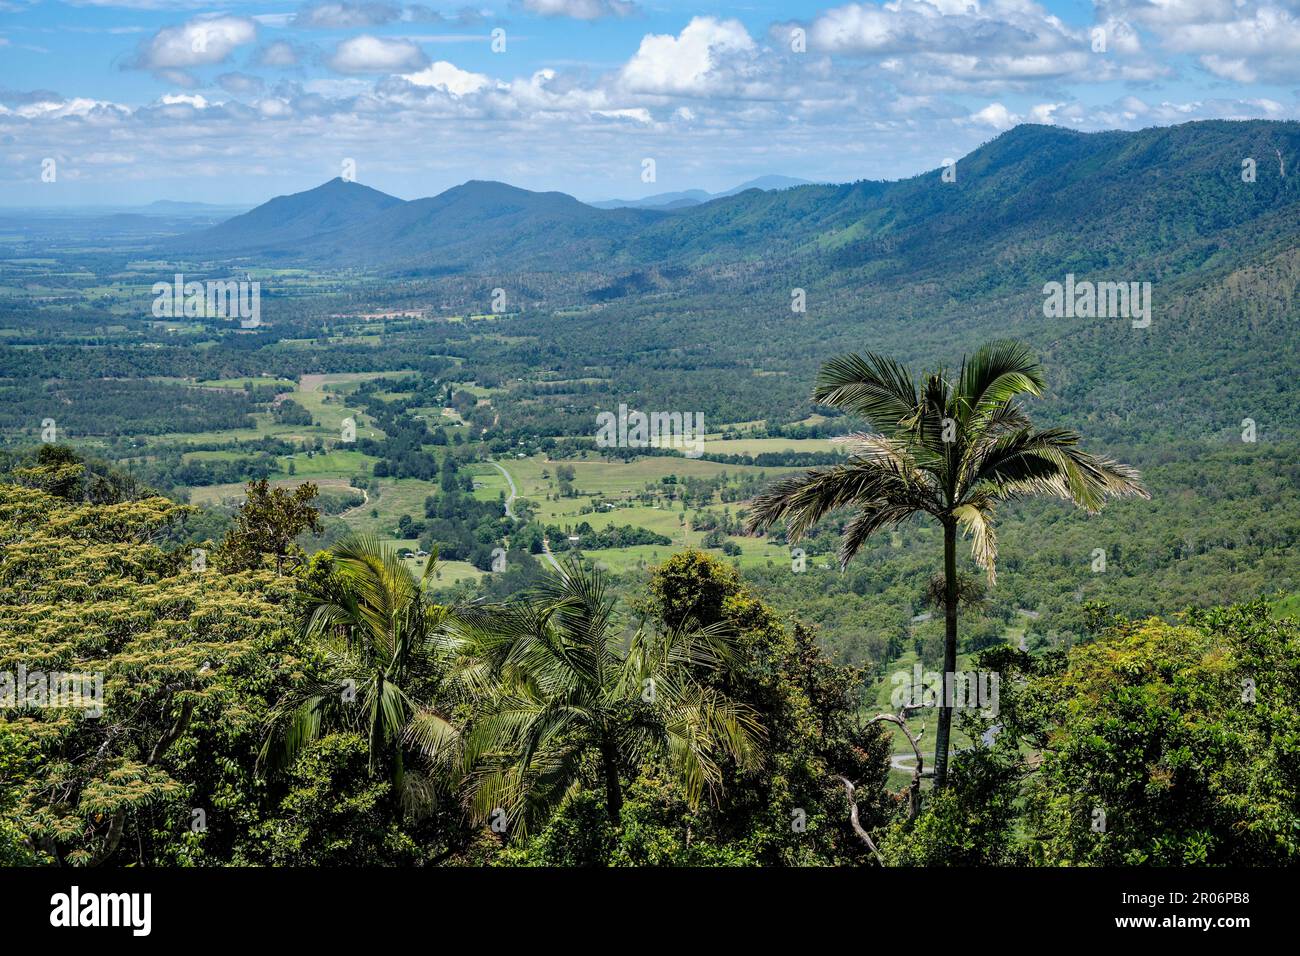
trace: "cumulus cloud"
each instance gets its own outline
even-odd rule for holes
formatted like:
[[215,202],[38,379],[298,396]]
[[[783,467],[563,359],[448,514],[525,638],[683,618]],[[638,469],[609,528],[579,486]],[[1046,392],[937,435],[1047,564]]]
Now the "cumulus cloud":
[[199,85],[199,80],[195,75],[185,70],[169,69],[154,70],[154,76],[163,82],[171,85],[186,88],[191,88]]
[[757,50],[756,44],[739,20],[703,16],[693,18],[678,36],[651,34],[644,36],[637,52],[621,69],[621,81],[625,88],[634,92],[696,96],[725,92],[735,81],[738,68],[743,70],[745,63]]
[[206,16],[196,18],[178,26],[164,27],[150,38],[142,42],[128,65],[136,68],[155,71],[171,69],[182,70],[225,62],[237,47],[255,42],[257,34],[256,22],[248,18],[229,16]]
[[826,11],[812,21],[809,31],[810,46],[838,53],[889,54],[920,52],[977,53],[988,50],[1004,53],[1012,51],[1041,52],[1079,45],[1079,34],[1031,0],[991,0],[983,4],[969,0],[895,0],[883,4],[853,3]]
[[[1146,81],[1168,74],[1169,67],[1144,57],[1139,32],[1117,15],[1091,27],[1071,26],[1033,0],[889,0],[880,3],[856,2],[825,10],[806,23],[784,23],[773,26],[772,37],[787,44],[795,27],[806,31],[808,51],[864,59],[906,94],[1024,90],[1053,81],[1103,82],[1117,80]],[[1104,52],[1094,50],[1093,29],[1103,30]]]
[[1270,82],[1289,83],[1300,79],[1300,4],[1294,0],[1097,0],[1099,15],[1120,19],[1146,28],[1157,43],[1166,50],[1194,56],[1199,66],[1213,76],[1238,83]]
[[118,116],[127,116],[131,113],[128,107],[106,101],[85,97],[63,98],[57,94],[41,91],[26,97],[17,96],[8,100],[9,106],[0,101],[0,115],[16,117],[28,120],[56,120],[69,118],[84,119],[100,114],[110,114]]
[[1096,6],[1104,15],[1116,17],[1154,27],[1163,27],[1194,23],[1223,22],[1233,20],[1240,5],[1237,0],[1096,0]]
[[476,93],[490,85],[491,81],[486,75],[465,71],[446,61],[436,61],[420,72],[403,75],[402,79],[415,86],[438,89],[458,97]]
[[363,34],[341,41],[326,62],[330,69],[342,73],[397,73],[421,69],[429,62],[418,45],[408,40],[384,38]]
[[207,108],[208,104],[207,100],[202,95],[178,94],[165,94],[158,99],[159,104],[166,106],[177,105],[186,105],[198,109],[203,109]]
[[994,128],[1000,131],[1009,129],[1016,125],[1018,120],[1002,103],[992,103],[971,115],[971,119],[976,123]]
[[1261,7],[1253,10],[1253,16],[1239,16],[1231,21],[1181,24],[1170,29],[1164,42],[1169,49],[1179,52],[1198,53],[1200,65],[1216,76],[1244,83],[1254,82],[1258,78],[1287,82],[1300,77],[1300,19],[1289,11],[1274,7]]

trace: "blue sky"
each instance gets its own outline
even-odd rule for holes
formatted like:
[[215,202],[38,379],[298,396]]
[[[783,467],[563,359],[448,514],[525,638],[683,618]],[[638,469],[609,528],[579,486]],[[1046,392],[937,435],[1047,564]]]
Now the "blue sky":
[[319,184],[354,162],[357,180],[406,198],[433,194],[468,179],[498,179],[531,189],[559,189],[586,199],[633,197],[687,188],[724,189],[757,175],[780,174],[829,181],[898,177],[937,167],[1020,122],[1047,122],[1082,130],[1143,127],[1214,117],[1291,119],[1300,114],[1300,0],[889,0],[883,3],[764,2],[735,6],[632,0],[513,0],[484,4],[351,0],[299,3],[180,0],[0,0],[0,205],[132,204],[164,198],[247,204]]

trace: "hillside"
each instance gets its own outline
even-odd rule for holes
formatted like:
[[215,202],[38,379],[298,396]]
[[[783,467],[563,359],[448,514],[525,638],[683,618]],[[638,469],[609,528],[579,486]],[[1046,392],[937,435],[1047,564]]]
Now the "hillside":
[[[499,183],[471,181],[434,197],[405,203],[358,185],[334,181],[316,189],[275,200],[179,243],[183,247],[215,258],[267,251],[322,267],[461,271],[507,266],[516,270],[616,270],[637,265],[680,265],[703,268],[736,261],[798,261],[849,278],[961,272],[972,262],[984,290],[1011,277],[1044,275],[1148,262],[1167,275],[1227,260],[1247,246],[1292,234],[1300,191],[1300,175],[1280,176],[1277,152],[1300,167],[1300,123],[1211,121],[1141,131],[1085,134],[1048,126],[1018,126],[958,161],[956,182],[943,182],[937,170],[901,181],[749,189],[677,210],[596,209],[561,193],[536,193]],[[1240,164],[1248,156],[1257,160],[1257,181],[1243,183]]]
[[404,205],[402,200],[357,183],[336,178],[311,190],[273,199],[214,227],[180,238],[171,247],[172,252],[190,252],[204,255],[237,257],[257,253],[289,257],[299,244],[323,233],[354,226],[385,210]]
[[537,193],[496,182],[471,181],[430,198],[416,200],[383,210],[380,214],[331,232],[323,232],[303,244],[304,256],[331,264],[345,260],[378,268],[426,268],[471,271],[484,264],[526,262],[534,266],[561,269],[606,257],[615,242],[632,236],[661,217],[661,213],[631,209],[598,210],[560,192]]
[[526,261],[536,266],[558,268],[607,257],[614,243],[633,235],[663,215],[650,210],[598,210],[559,192],[538,193],[495,182],[471,181],[433,197],[406,202],[361,185],[336,179],[312,190],[275,199],[217,227],[179,239],[172,249],[218,258],[237,258],[254,254],[334,268],[425,269],[436,271],[468,271],[478,266]]

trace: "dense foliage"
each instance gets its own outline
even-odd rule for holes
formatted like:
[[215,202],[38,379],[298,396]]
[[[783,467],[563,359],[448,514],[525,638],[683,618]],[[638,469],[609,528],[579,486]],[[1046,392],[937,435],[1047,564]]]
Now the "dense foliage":
[[[861,703],[862,673],[827,661],[810,629],[771,610],[730,568],[700,552],[682,552],[655,569],[641,598],[619,610],[596,576],[575,566],[522,598],[473,608],[439,606],[405,567],[374,542],[356,538],[304,563],[267,550],[256,568],[195,567],[189,551],[159,546],[187,507],[135,493],[87,503],[77,463],[54,456],[23,471],[26,486],[0,483],[0,672],[101,674],[103,696],[62,706],[6,706],[0,719],[0,859],[7,864],[177,864],[818,865],[869,864],[875,859],[850,821],[844,780],[852,782],[858,823],[880,848],[882,862],[900,865],[1294,863],[1300,806],[1300,625],[1257,604],[1190,613],[1181,623],[1095,616],[1096,637],[1065,651],[1032,655],[1002,646],[983,651],[980,665],[1003,675],[1001,708],[991,743],[957,752],[947,790],[925,791],[918,814],[886,786],[889,735]],[[258,505],[294,516],[300,504],[269,497]],[[973,740],[993,721],[966,712]]]

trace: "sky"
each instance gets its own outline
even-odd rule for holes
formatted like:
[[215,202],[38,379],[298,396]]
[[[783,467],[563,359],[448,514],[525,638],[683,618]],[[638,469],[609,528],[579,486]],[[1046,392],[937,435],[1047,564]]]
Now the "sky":
[[732,5],[645,0],[494,0],[486,4],[357,0],[276,3],[265,0],[0,0],[0,206],[133,205],[164,199],[250,205],[343,175],[406,199],[432,195],[470,179],[493,179],[536,190],[560,190],[587,200],[630,198],[692,188],[719,191],[768,173],[831,182],[899,178],[937,167],[1022,122],[1055,124],[1084,131],[1140,128],[1208,118],[1300,118],[1300,0],[902,0],[842,3],[790,0]]

